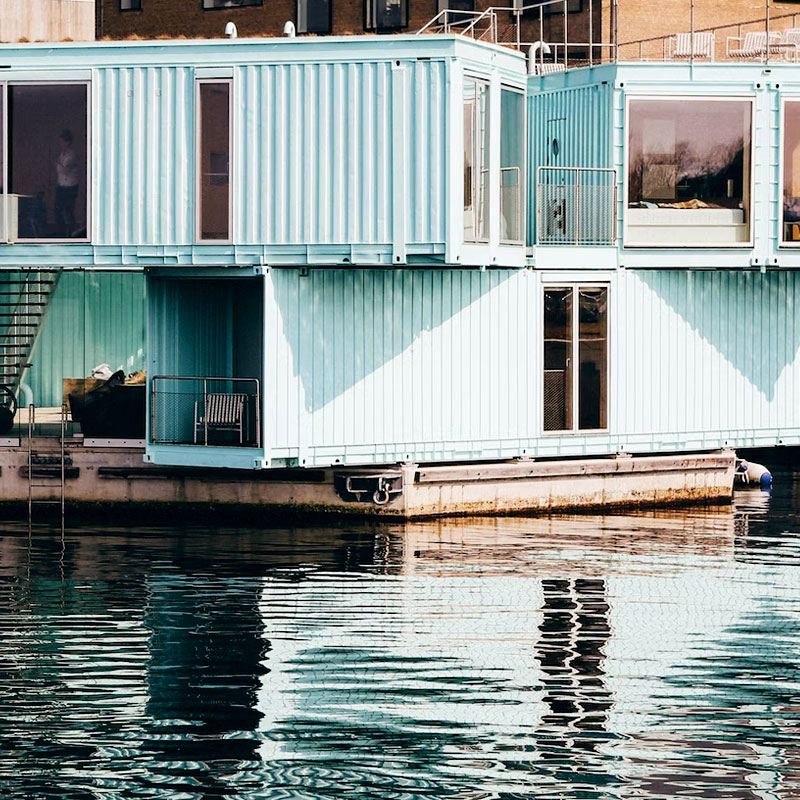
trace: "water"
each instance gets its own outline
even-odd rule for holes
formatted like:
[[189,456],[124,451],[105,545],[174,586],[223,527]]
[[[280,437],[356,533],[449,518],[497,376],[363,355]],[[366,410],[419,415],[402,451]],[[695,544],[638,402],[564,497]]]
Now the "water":
[[774,494],[739,492],[734,508],[595,517],[568,517],[283,530],[181,528],[75,529],[64,540],[42,527],[29,542],[26,529],[6,525],[0,539],[0,798],[299,798],[431,798],[800,798],[800,503],[800,485],[780,476]]

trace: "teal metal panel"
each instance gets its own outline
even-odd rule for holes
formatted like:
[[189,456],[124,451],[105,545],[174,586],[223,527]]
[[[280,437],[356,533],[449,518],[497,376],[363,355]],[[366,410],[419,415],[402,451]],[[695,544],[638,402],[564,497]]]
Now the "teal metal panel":
[[613,105],[613,80],[607,68],[600,70],[592,82],[576,86],[565,86],[561,89],[540,91],[539,86],[543,79],[531,77],[529,86],[528,113],[529,142],[528,147],[528,190],[531,201],[528,207],[528,241],[533,244],[536,234],[537,173],[539,167],[584,167],[607,168],[612,166],[614,154]]
[[[142,273],[118,272],[68,271],[62,273],[50,303],[32,359],[32,365],[24,382],[31,389],[33,402],[38,406],[60,406],[62,401],[62,378],[86,378],[95,366],[106,362],[113,370],[122,369],[126,374],[145,369],[145,346],[144,303],[145,279]],[[28,402],[24,392],[20,402]]]

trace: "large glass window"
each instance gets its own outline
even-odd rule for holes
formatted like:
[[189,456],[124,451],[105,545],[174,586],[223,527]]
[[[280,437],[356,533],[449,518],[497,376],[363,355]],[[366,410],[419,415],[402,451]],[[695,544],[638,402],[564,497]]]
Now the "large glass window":
[[203,9],[208,10],[226,8],[232,8],[250,6],[262,6],[262,0],[203,0]]
[[395,30],[407,27],[409,10],[408,0],[365,0],[365,29],[379,31],[386,30]]
[[297,0],[297,33],[304,33],[327,34],[331,32],[332,23],[331,14],[331,0]]
[[523,209],[523,150],[525,138],[524,117],[524,95],[519,91],[503,88],[501,92],[500,203],[501,221],[500,240],[506,242],[520,242],[523,237],[522,229]]
[[[544,363],[543,386],[543,430],[548,431],[599,430],[607,428],[607,287],[572,286],[546,288],[544,292]],[[577,404],[573,401],[577,393]]]
[[200,240],[228,240],[230,233],[230,81],[209,81],[199,83],[199,126],[198,181],[199,219],[200,225],[199,236]]
[[87,240],[88,200],[87,185],[88,143],[87,86],[83,84],[10,84],[7,89],[8,107],[6,224],[6,241],[25,240]]
[[638,244],[650,243],[668,246],[747,243],[750,237],[751,101],[696,98],[631,100],[629,105],[628,164],[627,243]]
[[787,101],[784,106],[783,164],[783,242],[800,242],[800,101]]
[[447,22],[452,25],[457,24],[467,24],[475,18],[475,4],[474,0],[439,0],[438,7],[439,12],[446,10],[452,12],[447,15]]
[[487,82],[466,77],[464,84],[464,235],[465,241],[488,241],[489,235],[488,219],[489,185],[489,136],[488,109],[489,87]]

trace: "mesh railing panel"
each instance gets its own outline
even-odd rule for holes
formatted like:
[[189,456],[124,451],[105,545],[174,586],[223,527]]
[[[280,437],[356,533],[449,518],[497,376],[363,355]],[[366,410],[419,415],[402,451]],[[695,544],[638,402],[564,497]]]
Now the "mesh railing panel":
[[616,181],[614,170],[566,169],[548,169],[540,169],[537,196],[537,243],[551,245],[596,245],[613,244],[616,240]]

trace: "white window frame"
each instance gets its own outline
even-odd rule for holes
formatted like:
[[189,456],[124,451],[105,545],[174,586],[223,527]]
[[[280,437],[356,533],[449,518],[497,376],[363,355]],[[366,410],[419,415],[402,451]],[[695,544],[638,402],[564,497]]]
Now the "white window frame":
[[[2,186],[3,226],[3,244],[90,244],[93,236],[91,227],[93,206],[92,199],[93,192],[92,173],[92,131],[91,80],[83,79],[43,80],[39,79],[29,80],[9,76],[6,80],[0,81],[0,95],[2,99],[2,135],[0,139],[0,148],[3,152]],[[9,206],[7,199],[9,193],[8,174],[9,164],[8,151],[9,128],[8,119],[8,86],[77,86],[81,85],[86,87],[86,160],[85,168],[86,182],[86,238],[9,238]]]
[[[234,97],[234,83],[232,77],[196,77],[195,82],[195,108],[194,119],[195,131],[194,154],[195,188],[195,240],[196,244],[213,245],[224,245],[233,243],[233,201],[234,151],[233,110],[235,106]],[[228,183],[228,223],[227,228],[229,236],[225,239],[202,239],[202,161],[200,155],[200,150],[202,139],[202,132],[200,88],[202,84],[224,84],[229,86],[228,128],[229,136]]]
[[[623,137],[623,192],[622,196],[623,224],[623,248],[630,249],[749,249],[754,248],[755,168],[756,134],[755,93],[740,93],[728,95],[657,93],[627,93],[625,97]],[[750,103],[750,124],[751,129],[750,154],[750,207],[748,211],[748,240],[744,242],[701,242],[678,244],[674,242],[630,242],[628,206],[629,200],[629,169],[630,149],[629,145],[630,123],[630,102],[644,100],[687,102],[720,101],[746,101]]]
[[[610,348],[612,317],[612,288],[610,279],[593,280],[587,275],[585,280],[579,279],[558,280],[554,277],[542,281],[539,299],[540,316],[539,329],[542,335],[541,350],[541,368],[539,378],[539,410],[539,428],[542,437],[565,436],[583,436],[606,435],[610,433],[611,387]],[[545,363],[544,314],[544,292],[555,289],[570,289],[573,293],[571,373],[572,381],[572,428],[557,430],[544,430],[544,367]],[[582,289],[605,289],[607,293],[606,326],[605,371],[606,378],[605,409],[606,426],[602,428],[579,429],[579,301],[578,292]]]
[[[488,151],[486,155],[486,170],[489,176],[487,193],[483,200],[487,223],[487,235],[483,237],[478,235],[478,203],[480,175],[476,184],[475,178],[477,162],[478,141],[473,132],[473,179],[474,193],[473,197],[474,219],[473,229],[475,233],[474,238],[467,238],[465,234],[465,228],[463,215],[466,207],[462,208],[462,231],[463,241],[467,244],[490,244],[492,227],[490,198],[492,185],[491,164],[490,155],[492,147],[491,116],[492,91],[491,80],[487,76],[465,72],[463,81],[473,81],[477,84],[483,84],[487,89],[486,112],[486,131],[488,135]],[[462,87],[461,98],[461,117],[463,126],[464,94]],[[464,148],[462,147],[461,159],[462,175],[464,163]]]
[[[526,96],[524,88],[501,83],[500,88],[500,99],[502,105],[502,91],[511,91],[522,96],[522,130],[519,134],[522,138],[522,160],[520,178],[519,217],[519,239],[504,239],[500,237],[499,241],[501,245],[511,245],[515,246],[524,245],[527,240],[527,221],[526,217],[527,209],[527,119]],[[499,170],[500,200],[500,207],[499,212],[502,226],[502,176],[503,168],[501,163]],[[503,122],[501,114],[500,123],[498,149],[498,154],[502,146],[502,130]]]
[[784,175],[785,157],[785,107],[787,103],[797,103],[800,107],[800,94],[794,94],[781,95],[779,114],[779,134],[778,167],[779,173],[777,207],[777,218],[778,222],[777,239],[778,248],[790,250],[800,248],[800,240],[796,241],[784,240],[783,202],[785,181]]

